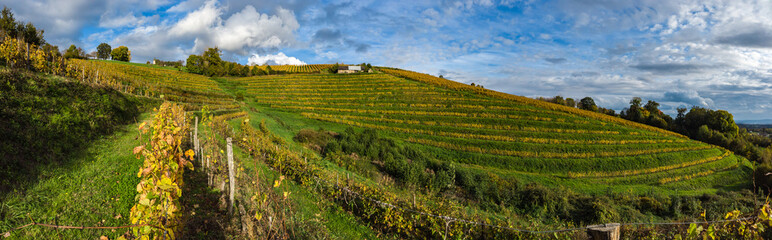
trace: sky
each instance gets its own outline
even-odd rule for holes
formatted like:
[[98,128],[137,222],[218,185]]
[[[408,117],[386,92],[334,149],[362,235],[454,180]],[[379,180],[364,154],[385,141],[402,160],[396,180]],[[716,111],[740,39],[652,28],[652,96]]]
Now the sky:
[[144,62],[157,58],[163,60],[185,60],[189,54],[200,54],[207,48],[216,46],[223,50],[224,59],[246,64],[370,63],[374,65],[397,67],[444,77],[459,82],[480,84],[489,89],[529,97],[560,95],[577,99],[590,96],[602,107],[622,110],[634,96],[657,101],[665,113],[675,115],[675,108],[696,106],[730,111],[738,121],[772,119],[772,1],[596,0],[520,1],[516,0],[418,1],[377,1],[373,0],[341,1],[270,0],[264,1],[230,0],[0,0],[0,4],[10,7],[18,20],[29,22],[44,30],[47,41],[65,50],[72,43],[91,53],[103,41],[114,47],[125,45],[131,50],[133,62]]

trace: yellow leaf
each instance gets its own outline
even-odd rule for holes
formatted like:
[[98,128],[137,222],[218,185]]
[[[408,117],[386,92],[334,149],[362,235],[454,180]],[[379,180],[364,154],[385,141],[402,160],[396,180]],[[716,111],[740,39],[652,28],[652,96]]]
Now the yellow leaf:
[[138,129],[141,130],[147,125],[147,122],[143,122],[139,125]]
[[275,188],[280,186],[281,182],[279,180],[275,180],[274,183],[273,187]]
[[109,238],[105,236],[101,236],[100,239],[101,240],[109,240]]
[[144,149],[144,145],[140,145],[142,146],[138,146],[133,149],[133,154],[135,154],[135,155],[139,153]]

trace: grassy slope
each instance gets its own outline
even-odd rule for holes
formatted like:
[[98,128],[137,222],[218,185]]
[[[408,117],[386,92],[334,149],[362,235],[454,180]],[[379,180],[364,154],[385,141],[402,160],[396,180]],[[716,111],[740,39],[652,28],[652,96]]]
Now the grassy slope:
[[[129,225],[129,211],[135,203],[134,197],[139,180],[135,175],[142,161],[135,158],[131,150],[140,144],[135,124],[130,124],[122,127],[112,135],[105,136],[91,144],[87,149],[62,166],[52,165],[42,167],[40,181],[23,192],[10,193],[0,204],[0,214],[4,217],[0,221],[0,233],[29,222],[28,213],[36,222],[76,226],[112,226]],[[57,238],[60,234],[63,239],[92,239],[104,235],[113,238],[122,234],[127,230],[61,230],[32,226],[12,233],[11,239],[34,239]],[[150,114],[144,114],[140,119],[149,120]]]

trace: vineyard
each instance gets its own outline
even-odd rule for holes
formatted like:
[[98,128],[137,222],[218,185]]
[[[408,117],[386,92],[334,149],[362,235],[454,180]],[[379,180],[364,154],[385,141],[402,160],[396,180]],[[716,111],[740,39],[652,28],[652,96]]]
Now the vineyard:
[[238,108],[230,95],[224,93],[219,87],[215,81],[203,76],[167,69],[143,67],[106,61],[91,61],[72,59],[67,67],[66,75],[88,83],[92,83],[111,87],[124,93],[155,98],[161,98],[165,100],[184,104],[186,110],[200,110],[202,106],[206,105],[213,109],[228,110],[233,110]]
[[[598,187],[598,184],[618,183],[620,179],[657,189],[702,192],[712,190],[704,184],[717,185],[728,175],[742,174],[736,167],[743,164],[743,160],[720,148],[688,139],[676,133],[604,115],[479,88],[427,75],[398,69],[382,68],[382,73],[353,76],[343,75],[293,75],[259,76],[237,79],[247,85],[247,93],[260,106],[298,114],[305,118],[360,128],[380,130],[410,145],[416,144],[444,161],[455,162],[464,168],[495,171],[502,176],[525,177],[532,180],[573,185],[582,191],[592,192],[605,191],[607,187]],[[629,190],[630,185],[615,185],[607,186],[622,192]],[[668,186],[679,176],[679,186]]]
[[[305,65],[274,65],[270,66],[271,70],[285,73],[318,73],[324,69],[330,68],[334,64],[307,64]],[[266,71],[269,65],[265,65],[263,66],[254,66],[260,69]]]
[[[215,79],[180,71],[103,61],[71,60],[57,73],[87,85],[104,87],[142,99],[167,100],[156,113],[152,125],[141,124],[138,136],[124,136],[142,144],[125,151],[144,160],[129,164],[132,181],[119,180],[122,199],[131,196],[134,201],[122,201],[120,214],[110,213],[113,225],[139,224],[123,236],[188,236],[209,237],[197,227],[217,218],[240,218],[239,224],[215,231],[262,239],[279,234],[286,238],[355,238],[359,232],[411,239],[472,238],[484,239],[543,238],[542,229],[576,229],[583,224],[650,219],[671,219],[667,207],[681,215],[707,211],[711,219],[731,208],[747,211],[744,204],[718,207],[680,207],[701,196],[744,186],[749,178],[750,162],[725,149],[690,139],[675,133],[605,115],[506,94],[409,71],[382,67],[378,73],[350,75],[312,74],[333,65],[271,66],[272,70],[282,73],[241,78]],[[225,176],[233,171],[225,167],[224,137],[231,137],[237,154],[235,176],[240,188],[236,197],[239,212],[233,215],[221,213],[224,202],[212,203],[191,192],[192,185],[183,184],[183,174],[211,199],[227,193]],[[14,217],[0,226],[4,230],[22,224],[28,219],[13,211]],[[327,141],[307,143],[299,140],[302,132],[311,137]],[[89,237],[88,233],[67,232],[66,236],[77,238]],[[38,237],[54,231],[36,230],[25,234]],[[37,212],[46,221],[58,221],[55,215]],[[336,206],[336,211],[322,210],[320,203]],[[569,232],[554,238],[577,238]],[[13,204],[27,202],[19,195]],[[302,228],[309,232],[294,233],[293,228]],[[291,187],[281,184],[286,179],[293,182]],[[276,229],[274,220],[286,224]],[[192,163],[198,167],[184,171]]]

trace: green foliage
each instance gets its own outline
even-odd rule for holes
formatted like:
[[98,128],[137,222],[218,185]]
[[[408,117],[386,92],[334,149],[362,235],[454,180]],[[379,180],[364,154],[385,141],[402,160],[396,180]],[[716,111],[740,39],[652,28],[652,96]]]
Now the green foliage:
[[75,46],[76,45],[71,45],[66,51],[64,55],[65,58],[69,59],[73,58],[78,59],[85,59],[85,52],[81,49]]
[[131,53],[128,48],[129,47],[123,46],[119,46],[111,51],[111,56],[112,60],[128,62],[131,60]]
[[579,108],[585,110],[592,111],[596,111],[599,109],[598,108],[594,100],[590,97],[586,97],[581,99],[578,105]]
[[14,181],[24,179],[29,172],[40,164],[66,161],[68,155],[83,147],[89,142],[99,136],[110,133],[118,126],[128,123],[138,116],[140,101],[132,97],[125,96],[114,90],[105,88],[94,88],[74,82],[61,80],[57,78],[45,78],[32,74],[14,70],[0,69],[0,110],[0,135],[6,136],[0,139],[0,153],[4,156],[0,161],[3,191]]
[[107,59],[111,57],[111,53],[112,47],[108,44],[106,43],[102,43],[98,45],[97,50],[97,58],[102,59]]
[[188,72],[196,74],[203,74],[203,68],[204,66],[202,57],[197,55],[191,55],[187,58],[186,63],[186,65],[185,65]]

